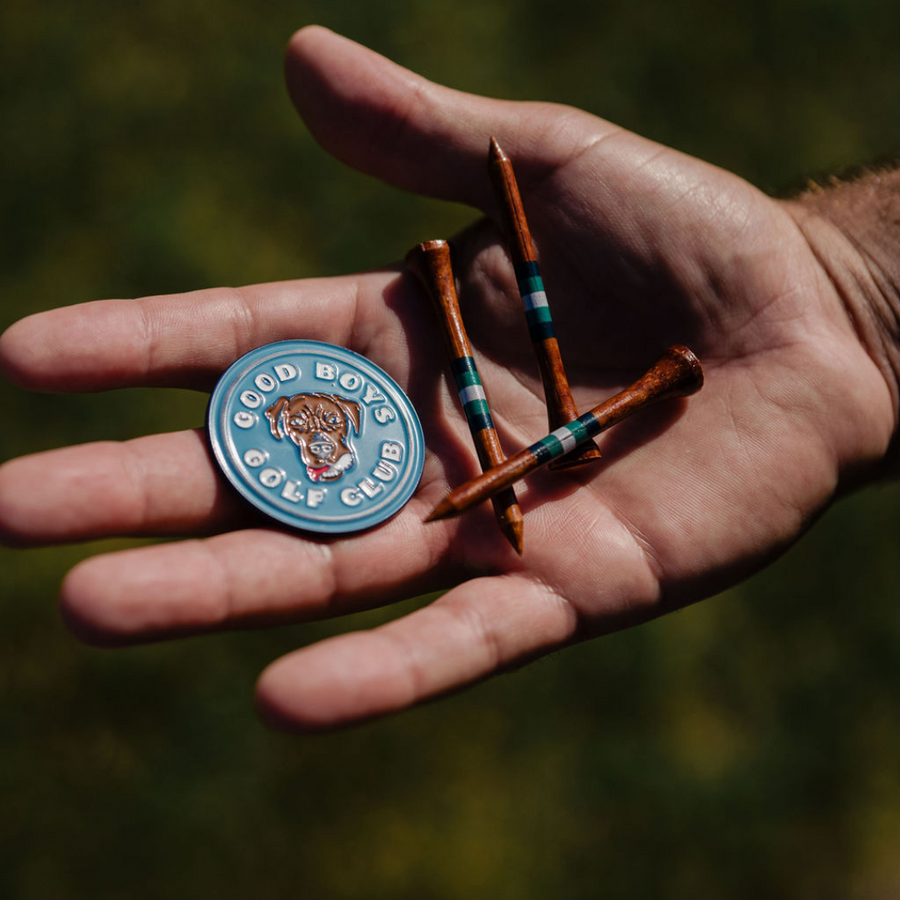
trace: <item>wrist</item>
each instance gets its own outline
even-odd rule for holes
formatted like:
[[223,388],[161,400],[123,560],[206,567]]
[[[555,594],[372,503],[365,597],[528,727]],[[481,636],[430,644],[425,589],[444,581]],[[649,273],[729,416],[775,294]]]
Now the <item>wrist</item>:
[[874,475],[900,473],[900,439],[897,432],[900,419],[900,170],[870,174],[858,180],[810,190],[786,205],[806,240],[810,249],[840,298],[861,345],[883,378],[891,400],[891,440],[881,466],[877,466]]

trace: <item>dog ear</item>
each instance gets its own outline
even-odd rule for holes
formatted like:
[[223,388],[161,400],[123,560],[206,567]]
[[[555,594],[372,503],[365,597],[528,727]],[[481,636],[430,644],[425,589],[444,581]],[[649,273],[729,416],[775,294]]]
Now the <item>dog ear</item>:
[[342,410],[347,418],[352,424],[356,434],[360,434],[360,406],[358,402],[341,397],[334,397],[333,399]]
[[282,413],[288,405],[290,401],[288,397],[279,397],[273,404],[266,409],[265,414],[269,422],[272,435],[277,439],[283,439],[284,436],[282,432],[280,422]]

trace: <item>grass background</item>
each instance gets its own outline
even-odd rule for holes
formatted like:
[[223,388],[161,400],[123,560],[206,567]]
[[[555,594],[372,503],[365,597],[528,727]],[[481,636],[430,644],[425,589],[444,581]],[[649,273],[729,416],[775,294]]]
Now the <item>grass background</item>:
[[[900,895],[900,491],[887,485],[843,501],[771,569],[726,594],[647,626],[567,651],[437,704],[341,735],[292,738],[268,733],[254,718],[250,701],[254,676],[273,657],[329,633],[373,624],[420,601],[334,623],[223,635],[113,652],[83,648],[66,635],[53,602],[59,579],[76,560],[123,542],[0,554],[0,896],[18,900],[186,897],[442,898],[891,898]],[[822,173],[892,155],[900,146],[900,18],[888,0],[765,0],[739,5],[700,0],[568,1],[296,0],[163,0],[141,5],[101,0],[12,0],[0,6],[0,211],[0,327],[30,312],[81,301],[351,271],[399,258],[417,240],[458,230],[472,212],[400,193],[330,161],[296,120],[281,82],[282,49],[295,27],[319,21],[453,87],[499,96],[569,102],[735,171],[767,190],[779,191]],[[137,390],[82,397],[34,397],[2,384],[1,459],[81,440],[114,439],[201,424],[206,398],[185,392]]]

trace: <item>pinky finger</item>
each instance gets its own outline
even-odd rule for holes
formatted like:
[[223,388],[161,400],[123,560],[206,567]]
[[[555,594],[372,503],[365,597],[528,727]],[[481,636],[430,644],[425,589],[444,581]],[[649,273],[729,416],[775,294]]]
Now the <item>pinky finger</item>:
[[278,659],[262,673],[257,686],[257,705],[263,718],[275,728],[292,731],[312,731],[332,729],[397,712],[444,693],[457,690],[515,664],[560,647],[576,638],[577,616],[567,600],[522,576],[497,576],[468,581],[421,610],[367,632],[355,632],[328,639]]

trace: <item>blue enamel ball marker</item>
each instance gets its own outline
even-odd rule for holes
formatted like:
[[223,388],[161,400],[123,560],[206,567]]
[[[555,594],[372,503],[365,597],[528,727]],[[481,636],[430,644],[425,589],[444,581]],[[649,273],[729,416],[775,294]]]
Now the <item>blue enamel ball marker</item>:
[[246,500],[276,521],[305,531],[332,535],[347,534],[369,529],[389,519],[405,505],[418,486],[424,462],[424,440],[419,419],[408,397],[388,374],[355,351],[316,341],[293,340],[264,345],[239,358],[223,375],[210,398],[207,427],[213,452],[226,478]]

